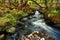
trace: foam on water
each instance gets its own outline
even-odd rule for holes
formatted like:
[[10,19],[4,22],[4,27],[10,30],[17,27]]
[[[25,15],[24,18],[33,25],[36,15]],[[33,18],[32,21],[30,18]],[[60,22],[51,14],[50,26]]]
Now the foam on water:
[[[35,12],[35,15],[32,16],[30,16],[30,19],[27,17],[22,19],[23,20],[25,21],[25,26],[23,25],[26,28],[24,30],[19,29],[19,27],[17,28],[17,32],[12,35],[12,36],[8,37],[6,40],[9,40],[10,39],[10,40],[19,40],[20,36],[22,36],[24,34],[30,31],[42,31],[52,36],[51,36],[56,38],[56,40],[60,40],[60,32],[59,31],[47,25],[44,20],[43,15],[38,11]],[[42,38],[41,40],[44,40],[44,38]],[[23,27],[21,26],[21,27]],[[11,38],[11,37],[13,37]],[[13,38],[13,39],[12,38]]]
[[60,40],[59,38],[60,38],[59,34],[60,36],[60,32],[57,30],[47,25],[44,21],[45,20],[40,18],[44,16],[42,15],[38,15],[36,14],[41,14],[37,11],[35,15],[39,17],[40,19],[34,22],[32,22],[32,24],[37,26],[38,28],[38,26],[46,31],[50,34],[57,38],[57,40]]

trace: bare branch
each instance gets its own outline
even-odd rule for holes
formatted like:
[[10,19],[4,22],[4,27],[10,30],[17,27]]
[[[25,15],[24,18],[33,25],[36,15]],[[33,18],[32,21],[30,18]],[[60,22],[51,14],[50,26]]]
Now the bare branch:
[[37,1],[31,0],[32,1],[37,4],[40,8],[45,8],[43,7],[36,2]]

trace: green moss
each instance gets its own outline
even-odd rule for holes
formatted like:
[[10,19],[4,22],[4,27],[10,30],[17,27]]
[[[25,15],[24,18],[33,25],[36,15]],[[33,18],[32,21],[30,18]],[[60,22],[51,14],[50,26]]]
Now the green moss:
[[9,13],[7,16],[7,18],[12,19],[13,19],[13,15]]
[[[7,25],[0,29],[2,31],[6,30],[12,27],[16,26],[16,21],[19,19],[28,15],[26,12],[19,10],[21,11],[16,10],[18,11],[14,10],[14,14],[11,12],[7,13],[5,16],[0,18],[0,24],[5,24],[6,22],[10,22],[10,24],[8,23]],[[16,17],[13,16],[16,15]],[[12,10],[11,9],[11,11],[12,11]],[[9,24],[9,25],[8,26],[8,24]]]
[[16,15],[17,19],[19,19],[23,17],[28,16],[28,13],[25,12],[20,10],[21,11],[19,11],[16,13],[17,17]]
[[0,24],[3,24],[11,20],[5,17],[4,18],[0,18]]
[[56,16],[60,14],[58,10],[55,9],[57,8],[52,8],[51,11],[52,12],[48,14],[48,17],[52,17]]
[[28,5],[32,8],[35,8],[37,5],[32,1],[28,1]]
[[6,26],[2,28],[1,31],[4,31],[10,28],[12,26]]
[[12,25],[13,27],[16,26],[16,21],[15,19],[13,23],[12,21]]

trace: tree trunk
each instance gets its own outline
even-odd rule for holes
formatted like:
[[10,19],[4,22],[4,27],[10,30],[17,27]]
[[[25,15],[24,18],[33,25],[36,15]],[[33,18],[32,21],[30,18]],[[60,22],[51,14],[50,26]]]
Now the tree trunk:
[[21,0],[20,3],[23,4],[23,0]]

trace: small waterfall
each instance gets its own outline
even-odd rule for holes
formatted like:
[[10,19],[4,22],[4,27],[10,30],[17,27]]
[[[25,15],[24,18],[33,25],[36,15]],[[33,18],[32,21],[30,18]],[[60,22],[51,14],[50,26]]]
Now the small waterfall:
[[39,14],[41,14],[37,11],[35,11],[35,15],[34,16],[38,18],[39,18]]
[[[37,31],[44,32],[53,37],[57,39],[55,40],[60,40],[60,35],[59,37],[60,33],[58,30],[57,30],[49,26],[45,23],[43,15],[38,11],[35,11],[35,15],[32,15],[28,17],[22,19],[20,20],[24,21],[25,25],[21,26],[18,27],[17,30],[18,31],[11,36],[6,38],[8,39],[5,40],[19,40],[20,37],[25,34],[30,32]],[[19,27],[24,27],[24,29],[22,31]]]
[[[60,38],[59,34],[60,36],[60,32],[57,30],[49,26],[45,23],[44,19],[42,19],[43,17],[44,16],[37,11],[35,15],[39,17],[40,19],[34,22],[32,22],[32,24],[38,26],[44,30],[48,32],[48,34],[50,34],[54,36],[55,37],[57,37],[57,39],[60,40],[60,39],[58,39],[59,38]],[[41,15],[36,15],[39,14]]]

